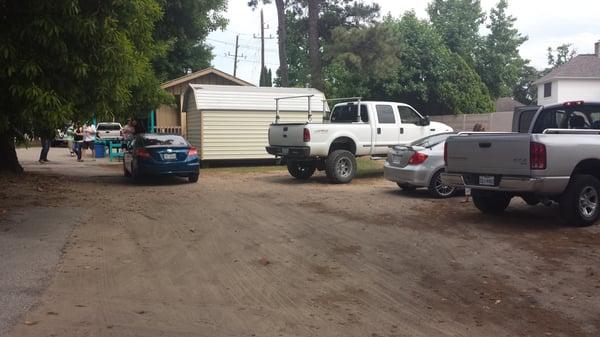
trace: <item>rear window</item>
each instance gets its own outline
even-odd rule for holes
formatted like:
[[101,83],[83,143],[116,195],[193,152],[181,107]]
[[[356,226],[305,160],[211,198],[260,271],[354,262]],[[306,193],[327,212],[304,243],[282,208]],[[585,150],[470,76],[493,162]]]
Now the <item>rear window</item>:
[[176,135],[161,135],[156,134],[152,135],[143,135],[143,142],[144,146],[188,146],[187,141],[183,137]]
[[546,109],[540,112],[535,122],[533,133],[542,133],[547,129],[595,129],[600,130],[600,105],[583,105],[578,107],[559,107]]
[[120,124],[98,124],[97,129],[97,131],[117,131],[121,130],[121,128]]
[[[349,123],[356,122],[357,116],[357,104],[345,104],[336,106],[332,111],[330,121],[334,123]],[[363,122],[368,122],[369,120],[366,106],[361,104],[360,113],[362,123]]]
[[416,146],[427,147],[429,148],[445,142],[447,138],[451,136],[456,135],[456,133],[444,133],[442,134],[438,134],[422,138],[411,143],[411,146]]

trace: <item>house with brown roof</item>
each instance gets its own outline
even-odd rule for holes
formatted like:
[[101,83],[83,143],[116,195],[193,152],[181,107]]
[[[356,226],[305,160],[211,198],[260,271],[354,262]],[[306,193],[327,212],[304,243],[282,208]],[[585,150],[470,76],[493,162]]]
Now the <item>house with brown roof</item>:
[[186,126],[186,118],[184,108],[184,96],[190,84],[205,84],[220,85],[243,86],[254,86],[254,85],[217,69],[211,67],[197,71],[169,81],[162,83],[161,88],[173,95],[175,99],[175,103],[171,105],[161,105],[156,111],[156,125],[155,130],[158,132],[163,132],[185,134]]
[[533,83],[538,86],[538,105],[545,105],[574,100],[600,101],[600,41],[595,43],[595,53],[578,55]]

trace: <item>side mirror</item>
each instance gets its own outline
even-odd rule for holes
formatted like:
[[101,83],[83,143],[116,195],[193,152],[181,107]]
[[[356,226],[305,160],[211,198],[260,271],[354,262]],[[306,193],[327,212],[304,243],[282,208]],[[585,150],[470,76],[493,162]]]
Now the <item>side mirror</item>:
[[427,126],[431,124],[429,116],[425,116],[421,121],[421,125],[423,126]]

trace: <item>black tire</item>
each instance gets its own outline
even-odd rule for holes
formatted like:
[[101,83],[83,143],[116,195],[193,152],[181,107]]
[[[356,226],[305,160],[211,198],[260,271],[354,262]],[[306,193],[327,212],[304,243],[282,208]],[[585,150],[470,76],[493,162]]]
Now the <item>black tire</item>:
[[539,204],[540,202],[540,200],[536,197],[533,195],[524,195],[520,197],[530,206],[535,206]]
[[440,199],[453,197],[457,193],[457,188],[452,186],[444,185],[441,180],[441,175],[444,171],[443,169],[438,171],[432,176],[428,189],[429,193],[434,197]]
[[134,163],[132,161],[131,168],[131,177],[135,183],[141,183],[142,177],[137,171],[137,170]]
[[508,206],[512,197],[506,193],[500,192],[477,190],[472,190],[471,195],[475,206],[482,212],[488,214],[501,214]]
[[583,174],[574,176],[562,196],[559,203],[562,217],[566,220],[567,224],[574,226],[587,226],[596,222],[600,214],[600,181],[596,178],[590,175]]
[[314,173],[316,169],[316,163],[313,161],[306,161],[288,160],[287,164],[288,172],[294,177],[301,180],[305,180],[310,178]]
[[417,188],[418,187],[409,184],[403,183],[397,183],[398,186],[404,191],[411,192],[416,190]]
[[126,168],[124,160],[123,162],[123,172],[125,177],[130,178],[131,178],[131,174]]
[[188,176],[188,181],[191,183],[196,183],[199,179],[199,173],[194,173],[196,174],[192,174]]
[[326,163],[326,173],[329,180],[333,183],[339,184],[348,183],[355,177],[357,170],[357,165],[355,156],[350,151],[344,150],[334,150],[328,157]]

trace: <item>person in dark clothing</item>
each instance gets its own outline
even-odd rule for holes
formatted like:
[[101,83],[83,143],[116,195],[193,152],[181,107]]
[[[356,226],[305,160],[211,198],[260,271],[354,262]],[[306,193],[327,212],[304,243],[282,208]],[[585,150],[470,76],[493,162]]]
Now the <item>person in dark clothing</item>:
[[75,127],[74,136],[73,146],[74,146],[73,150],[77,156],[77,160],[78,162],[82,162],[83,161],[82,156],[82,152],[83,138],[84,134],[83,129],[80,125],[76,125]]
[[48,158],[47,158],[52,142],[52,141],[55,137],[55,131],[52,129],[47,127],[40,130],[41,144],[42,147],[39,158],[39,162],[43,164],[44,163],[49,162]]

